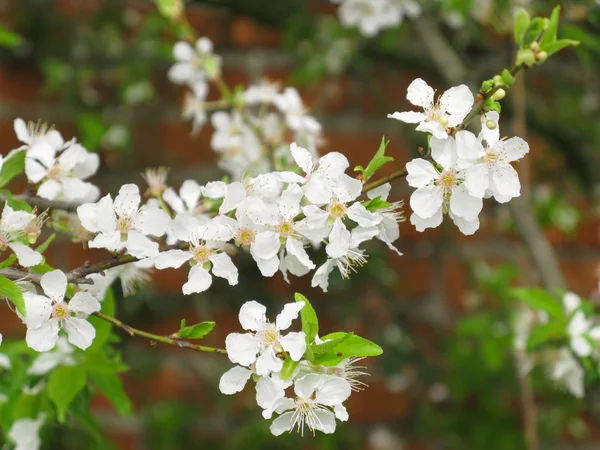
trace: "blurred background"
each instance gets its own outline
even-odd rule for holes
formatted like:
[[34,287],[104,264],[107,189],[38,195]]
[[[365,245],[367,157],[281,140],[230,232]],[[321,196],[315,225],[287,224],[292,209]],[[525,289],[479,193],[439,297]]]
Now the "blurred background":
[[[232,366],[226,358],[170,348],[125,336],[117,343],[130,370],[122,376],[136,416],[121,418],[102,397],[93,398],[93,411],[107,439],[97,443],[82,429],[53,427],[49,449],[181,449],[343,449],[402,450],[525,449],[522,398],[530,388],[536,404],[541,449],[600,449],[600,418],[591,413],[596,399],[577,400],[545,379],[541,368],[535,370],[527,387],[516,376],[511,320],[517,307],[506,291],[513,285],[564,285],[578,294],[599,301],[600,254],[598,206],[600,183],[600,9],[595,2],[563,1],[561,36],[582,41],[580,47],[554,55],[547,63],[525,74],[503,102],[502,135],[518,134],[529,141],[532,153],[518,166],[524,188],[523,202],[510,207],[486,201],[480,232],[465,238],[448,220],[440,228],[419,234],[408,222],[401,224],[400,257],[378,242],[368,247],[369,263],[346,281],[333,274],[328,294],[310,287],[310,279],[262,278],[251,258],[239,254],[240,283],[232,288],[219,278],[205,294],[184,297],[180,290],[187,274],[172,269],[153,273],[151,280],[126,299],[117,285],[117,316],[127,324],[161,334],[176,332],[182,318],[193,321],[215,320],[218,326],[206,339],[207,345],[222,346],[227,333],[240,330],[236,312],[245,301],[256,300],[267,305],[273,315],[298,292],[305,294],[316,308],[324,331],[352,330],[384,347],[384,355],[367,361],[369,389],[353,395],[348,404],[351,421],[340,425],[335,435],[272,437],[256,406],[252,387],[233,397],[218,392],[218,377]],[[352,166],[368,163],[383,135],[391,140],[387,153],[397,159],[382,170],[387,173],[400,168],[425,144],[423,135],[410,126],[385,118],[389,112],[409,110],[405,88],[419,76],[441,91],[464,82],[475,92],[482,81],[513,63],[512,14],[515,7],[524,6],[530,13],[549,14],[556,1],[437,0],[420,2],[421,15],[368,39],[340,24],[336,14],[339,6],[326,0],[194,0],[185,3],[186,18],[197,35],[209,37],[223,60],[223,79],[231,86],[268,79],[297,87],[305,103],[322,124],[325,141],[320,152],[339,151],[348,156]],[[140,175],[146,167],[168,166],[174,187],[190,177],[202,183],[223,177],[210,146],[211,127],[207,124],[197,136],[190,136],[191,126],[181,118],[182,91],[167,80],[173,44],[179,39],[181,28],[160,14],[151,0],[0,0],[0,139],[3,155],[19,145],[13,130],[13,119],[49,121],[67,138],[75,136],[88,150],[100,152],[102,166],[94,182],[113,195],[126,181],[146,186]],[[65,269],[106,258],[106,254],[57,238],[50,251],[50,264]],[[24,336],[24,328],[4,304],[0,312],[0,326],[5,336]],[[408,200],[411,191],[402,179],[393,185],[391,200]],[[531,256],[550,243],[560,271],[549,261]],[[515,219],[532,218],[540,225],[518,231]]]

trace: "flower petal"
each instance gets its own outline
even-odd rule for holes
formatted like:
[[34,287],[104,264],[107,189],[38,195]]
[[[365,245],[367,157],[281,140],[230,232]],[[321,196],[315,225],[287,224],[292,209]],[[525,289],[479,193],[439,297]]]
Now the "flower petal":
[[210,287],[212,283],[212,277],[209,272],[199,265],[194,265],[190,270],[188,276],[188,280],[182,287],[182,291],[184,295],[188,295],[194,293],[198,293],[206,291]]
[[63,271],[57,270],[45,273],[41,278],[40,284],[44,291],[47,296],[56,301],[61,301],[64,297],[67,286],[67,278]]
[[406,178],[408,184],[413,187],[417,188],[421,188],[429,184],[438,177],[439,174],[430,162],[420,158],[416,158],[406,164],[406,169],[408,174]]
[[474,101],[473,95],[467,86],[463,84],[449,89],[443,93],[439,100],[439,104],[444,111],[450,114],[457,115],[465,115],[470,111]]
[[230,285],[236,285],[238,282],[238,272],[237,268],[233,263],[230,257],[225,253],[219,253],[214,255],[209,258],[212,264],[212,274],[219,277],[224,278],[228,281]]
[[406,123],[419,123],[425,121],[428,117],[424,114],[419,112],[409,111],[407,112],[396,112],[392,114],[388,114],[387,117],[388,118],[399,120]]
[[300,311],[304,306],[306,302],[300,301],[302,302],[297,302],[285,304],[283,309],[281,313],[277,315],[276,320],[276,326],[278,330],[285,330],[289,328],[293,320],[297,319]]
[[268,346],[259,356],[256,361],[256,371],[257,375],[262,376],[268,376],[271,372],[275,373],[279,373],[283,366],[283,361],[277,357],[274,351],[272,346]]
[[441,207],[443,202],[443,194],[442,189],[438,186],[432,186],[419,187],[410,197],[410,205],[413,211],[421,217],[425,219],[433,217]]
[[290,151],[296,163],[303,171],[306,175],[312,173],[313,159],[311,153],[306,149],[297,145],[294,141],[290,145]]
[[219,389],[223,394],[230,395],[242,391],[253,372],[246,368],[239,366],[235,366],[221,376],[219,383]]
[[21,266],[28,267],[36,266],[42,262],[42,254],[32,249],[28,246],[24,244],[16,242],[13,242],[6,245],[17,255],[18,262]]
[[135,231],[129,231],[127,237],[126,246],[128,253],[137,258],[151,258],[156,257],[159,253],[159,247],[158,243],[151,240],[147,237],[140,233]]
[[83,313],[87,315],[100,311],[101,307],[99,301],[89,293],[81,292],[77,292],[69,302],[69,308],[74,311]]
[[408,86],[407,91],[407,98],[413,105],[423,107],[428,107],[433,105],[434,99],[434,92],[433,88],[428,85],[423,79],[417,78]]
[[292,360],[296,361],[300,361],[306,350],[306,336],[304,332],[291,332],[286,335],[279,338],[279,343],[282,345],[283,349],[289,353]]
[[192,256],[190,252],[185,250],[174,249],[159,253],[154,259],[154,263],[156,268],[160,270],[168,268],[178,268],[186,262],[191,259]]
[[68,336],[68,340],[70,343],[83,350],[87,349],[92,343],[96,335],[96,329],[86,320],[73,317],[68,320],[64,321],[63,326]]
[[58,321],[54,320],[50,320],[43,323],[39,328],[28,328],[26,335],[26,342],[29,347],[39,352],[43,352],[51,350],[55,346],[58,339],[59,327]]
[[347,255],[349,248],[351,234],[341,220],[339,219],[335,221],[329,236],[329,242],[326,247],[327,254],[332,258],[339,258]]
[[240,309],[239,316],[239,320],[244,330],[258,331],[263,330],[266,325],[267,320],[266,317],[266,307],[263,305],[255,301],[249,301],[244,303]]
[[462,217],[470,221],[476,219],[482,209],[483,203],[482,198],[474,197],[467,192],[464,186],[458,186],[453,189],[450,199],[450,211],[457,216]]
[[242,334],[240,333],[231,333],[226,338],[225,344],[226,346],[227,354],[231,362],[245,366],[249,366],[256,361],[256,357],[260,344],[260,339],[251,334],[247,333]]

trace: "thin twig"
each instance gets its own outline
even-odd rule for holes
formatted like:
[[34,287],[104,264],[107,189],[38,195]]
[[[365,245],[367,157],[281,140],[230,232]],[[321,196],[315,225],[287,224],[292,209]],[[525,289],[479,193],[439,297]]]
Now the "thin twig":
[[93,315],[112,324],[112,325],[120,328],[131,336],[138,336],[143,337],[155,342],[159,342],[175,346],[180,348],[184,348],[202,352],[221,354],[225,355],[228,352],[224,349],[193,344],[189,342],[155,334],[140,330],[127,325],[116,318],[101,312],[95,312]]
[[382,177],[370,183],[365,184],[362,189],[362,193],[365,193],[371,190],[381,186],[396,179],[402,178],[407,176],[407,171],[405,167],[387,176]]

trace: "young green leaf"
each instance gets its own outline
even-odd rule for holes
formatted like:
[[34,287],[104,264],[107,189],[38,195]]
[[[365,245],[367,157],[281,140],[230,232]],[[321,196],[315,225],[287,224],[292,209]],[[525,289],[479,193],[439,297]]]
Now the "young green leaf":
[[556,298],[541,289],[533,288],[518,288],[511,291],[512,295],[534,309],[546,312],[552,317],[558,319],[565,319],[565,313],[561,304]]
[[15,254],[11,254],[7,259],[1,262],[0,263],[0,269],[8,267],[13,264],[16,260],[17,258]]
[[52,371],[48,379],[48,395],[56,407],[58,415],[59,422],[64,422],[66,413],[69,406],[76,396],[86,385],[86,373],[84,368],[80,366],[61,366]]
[[310,347],[316,357],[317,356],[329,353],[336,349],[339,344],[352,337],[354,333],[341,333],[336,333],[336,337],[330,338],[324,342],[320,344],[312,344]]
[[90,372],[90,377],[92,382],[106,397],[112,404],[120,416],[131,416],[133,413],[133,409],[130,401],[123,387],[123,385],[119,377],[114,373],[94,372]]
[[579,45],[579,41],[567,39],[560,39],[546,45],[542,47],[542,50],[546,52],[550,56],[555,53],[567,47],[571,46],[575,46]]
[[529,48],[531,44],[537,40],[544,31],[546,24],[546,20],[540,17],[536,17],[530,21],[521,38],[521,48]]
[[185,322],[183,319],[182,323],[182,327],[178,333],[179,338],[192,339],[201,339],[211,332],[216,325],[214,321],[207,321],[200,323],[194,325],[189,327],[185,327]]
[[558,322],[550,322],[550,323],[538,325],[531,332],[527,341],[527,349],[531,351],[535,350],[546,344],[565,338],[565,325]]
[[385,139],[385,137],[382,137],[382,140],[378,149],[376,153],[372,159],[369,163],[366,169],[361,166],[356,166],[353,171],[358,171],[362,173],[363,177],[363,181],[367,181],[369,179],[384,165],[389,162],[394,161],[394,158],[385,155],[386,148],[390,141]]
[[322,341],[338,339],[346,335],[350,335],[344,339],[337,345],[327,353],[315,357],[312,363],[332,366],[336,365],[345,359],[351,357],[362,357],[377,356],[383,353],[382,348],[376,344],[366,339],[351,333],[338,332],[327,335],[322,338]]
[[370,211],[374,211],[391,206],[392,204],[386,201],[382,200],[380,196],[378,196],[378,197],[362,203],[365,208]]
[[14,198],[11,192],[7,189],[0,189],[0,193],[7,197],[6,201],[11,208],[16,211],[25,211],[31,213],[33,208],[29,205],[26,201]]
[[521,46],[522,36],[525,30],[529,24],[530,20],[529,14],[522,8],[516,13],[514,25],[514,36],[515,42]]
[[540,45],[543,49],[544,46],[556,41],[560,14],[560,6],[556,6],[553,10],[550,17],[546,30],[540,41]]
[[0,275],[0,296],[8,297],[15,306],[21,315],[25,317],[26,312],[22,292],[20,288],[13,282],[4,276]]
[[300,310],[300,314],[302,323],[302,330],[306,336],[306,340],[307,344],[310,344],[318,333],[319,328],[318,325],[318,321],[316,313],[314,309],[306,297],[299,293],[295,293],[295,301],[300,303],[300,301],[304,302],[304,307]]
[[20,151],[13,154],[9,159],[5,160],[0,171],[0,188],[6,185],[16,176],[23,173],[25,165],[25,151]]
[[54,239],[56,235],[54,233],[48,237],[44,242],[35,249],[38,252],[43,254],[47,249]]
[[299,361],[295,361],[288,355],[284,361],[282,369],[280,373],[281,380],[285,380],[290,378],[299,364]]

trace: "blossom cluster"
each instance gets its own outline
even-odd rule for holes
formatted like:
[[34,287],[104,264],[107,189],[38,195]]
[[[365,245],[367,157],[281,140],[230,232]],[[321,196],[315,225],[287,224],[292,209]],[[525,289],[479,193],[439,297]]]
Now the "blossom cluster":
[[410,221],[420,231],[439,226],[447,213],[463,234],[469,235],[478,230],[480,225],[478,216],[482,209],[484,198],[494,197],[500,204],[520,195],[520,184],[517,172],[511,164],[525,156],[529,150],[528,144],[521,138],[500,139],[499,114],[495,111],[490,111],[481,116],[481,131],[477,137],[472,132],[459,128],[473,107],[474,97],[466,85],[450,88],[436,100],[434,90],[423,79],[416,79],[408,87],[407,99],[414,105],[420,107],[423,111],[397,112],[387,116],[408,123],[418,123],[416,130],[432,134],[429,140],[430,152],[426,158],[418,158],[407,163],[407,183],[417,189],[410,197],[410,205],[413,211]]
[[[192,120],[192,134],[197,133],[209,119],[214,131],[210,143],[211,147],[219,156],[218,166],[237,181],[250,174],[254,175],[287,168],[293,163],[289,150],[291,140],[306,148],[315,156],[321,141],[321,124],[308,112],[297,90],[291,86],[281,90],[278,84],[265,81],[232,91],[221,80],[221,58],[213,53],[212,41],[205,37],[200,37],[194,46],[184,41],[175,44],[173,54],[176,62],[169,71],[169,78],[173,83],[186,86],[188,90],[185,96],[182,113],[184,118]],[[207,101],[211,81],[219,88],[222,98],[215,101]]]
[[369,38],[376,36],[381,31],[387,29],[394,28],[400,25],[405,17],[412,19],[419,17],[421,13],[421,7],[420,3],[414,0],[332,0],[333,3],[340,4],[338,11],[339,20],[342,25],[347,28],[358,28],[362,35]]
[[[104,248],[112,252],[123,251],[139,259],[148,260],[158,269],[178,268],[188,261],[191,265],[187,283],[182,287],[183,294],[202,293],[211,286],[213,276],[224,278],[233,286],[238,283],[238,272],[229,255],[237,248],[247,249],[264,277],[271,277],[280,270],[287,280],[289,273],[301,277],[316,268],[311,284],[327,291],[329,275],[336,266],[344,278],[367,260],[360,244],[376,237],[390,246],[399,236],[399,222],[403,219],[400,203],[390,203],[386,201],[390,186],[385,185],[368,193],[372,200],[361,201],[363,183],[345,173],[350,164],[343,154],[332,152],[315,161],[308,150],[292,143],[289,150],[304,175],[291,171],[273,172],[231,183],[210,182],[202,186],[193,180],[185,181],[178,192],[154,174],[146,177],[150,183],[149,192],[154,192],[163,203],[163,209],[155,197],[144,204],[137,185],[125,184],[114,199],[108,194],[97,202],[82,204],[77,210],[81,225],[94,236],[87,244],[93,248]],[[318,268],[307,252],[306,246],[317,247],[325,242],[326,261]],[[169,246],[161,249],[156,239],[165,235]]]
[[[285,305],[273,324],[266,319],[266,308],[258,302],[249,301],[240,308],[239,320],[246,333],[232,333],[225,338],[229,360],[237,365],[222,375],[219,386],[222,393],[230,395],[242,391],[251,377],[256,383],[256,402],[263,410],[264,419],[271,419],[274,413],[279,416],[270,425],[271,433],[277,436],[295,429],[303,435],[305,426],[313,432],[320,431],[329,434],[335,432],[336,420],[347,421],[349,416],[343,403],[349,398],[353,390],[360,390],[366,385],[356,377],[367,374],[355,364],[361,357],[346,358],[334,366],[315,365],[303,357],[307,349],[307,335],[303,332],[281,333],[289,328],[306,304],[303,300]],[[292,360],[293,371],[284,374],[284,359]],[[294,398],[286,397],[286,390],[293,387]],[[316,344],[324,344],[316,335]]]

